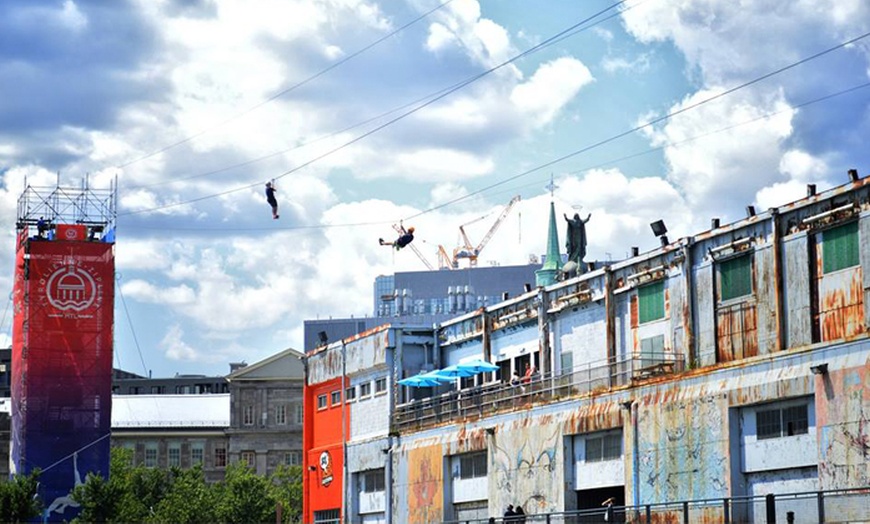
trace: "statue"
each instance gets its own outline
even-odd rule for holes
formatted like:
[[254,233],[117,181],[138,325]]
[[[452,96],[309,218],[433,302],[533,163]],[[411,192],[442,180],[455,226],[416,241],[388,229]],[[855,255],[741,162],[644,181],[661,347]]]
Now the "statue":
[[587,236],[586,238],[585,224],[591,219],[591,212],[585,220],[581,219],[579,213],[575,213],[573,219],[569,219],[565,213],[564,218],[568,224],[566,244],[568,258],[568,262],[575,262],[582,273],[583,263],[586,254]]

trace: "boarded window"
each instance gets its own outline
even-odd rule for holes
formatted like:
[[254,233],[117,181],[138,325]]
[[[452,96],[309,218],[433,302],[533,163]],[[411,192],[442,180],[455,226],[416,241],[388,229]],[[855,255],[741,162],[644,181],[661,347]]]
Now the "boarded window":
[[823,272],[825,274],[858,265],[859,261],[858,228],[858,222],[852,222],[824,232],[822,248],[823,254]]
[[653,283],[638,288],[639,323],[643,323],[661,319],[665,317],[664,304],[664,282]]
[[664,334],[641,339],[641,366],[643,367],[655,365],[664,357]]
[[752,294],[752,286],[751,255],[747,254],[719,263],[720,289],[720,299],[724,301]]

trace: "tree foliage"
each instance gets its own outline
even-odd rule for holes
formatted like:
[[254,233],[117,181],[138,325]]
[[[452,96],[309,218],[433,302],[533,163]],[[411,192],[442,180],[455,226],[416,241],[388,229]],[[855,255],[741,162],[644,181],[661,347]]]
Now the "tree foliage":
[[36,469],[27,475],[15,475],[7,482],[0,483],[0,522],[26,522],[41,514],[43,506],[41,500],[37,494],[40,470]]
[[109,481],[94,475],[88,475],[85,483],[74,491],[73,498],[81,504],[81,513],[76,521],[115,523],[130,522],[196,524],[203,523],[270,523],[276,521],[278,504],[282,506],[282,522],[290,524],[300,521],[301,513],[302,472],[300,467],[281,467],[270,477],[260,476],[244,464],[236,463],[227,467],[224,481],[211,484],[206,482],[201,466],[185,470],[174,468],[168,471],[133,465],[131,451],[113,447]]

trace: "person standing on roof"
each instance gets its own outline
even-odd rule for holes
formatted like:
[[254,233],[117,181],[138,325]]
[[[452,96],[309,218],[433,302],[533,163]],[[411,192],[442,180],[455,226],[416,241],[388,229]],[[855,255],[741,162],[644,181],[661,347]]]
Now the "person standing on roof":
[[267,182],[265,192],[267,201],[271,207],[272,211],[273,219],[279,219],[278,208],[278,204],[275,195],[276,190],[271,182]]
[[383,238],[379,238],[380,245],[385,245],[394,247],[397,250],[404,248],[414,240],[414,235],[415,227],[410,227],[406,230],[404,226],[400,226],[401,230],[401,234],[395,241],[391,242],[386,242]]

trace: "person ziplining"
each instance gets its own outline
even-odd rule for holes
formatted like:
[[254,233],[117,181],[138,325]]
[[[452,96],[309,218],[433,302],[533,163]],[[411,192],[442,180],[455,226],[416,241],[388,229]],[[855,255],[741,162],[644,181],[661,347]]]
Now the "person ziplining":
[[406,229],[400,225],[399,228],[401,234],[394,242],[386,242],[383,238],[379,238],[380,245],[385,246],[390,246],[398,250],[402,249],[411,243],[414,239],[414,235],[415,227],[410,227]]
[[272,211],[273,219],[277,219],[280,217],[278,213],[278,204],[275,195],[276,190],[272,182],[268,182],[264,185],[266,186],[265,193],[267,201],[271,207]]

